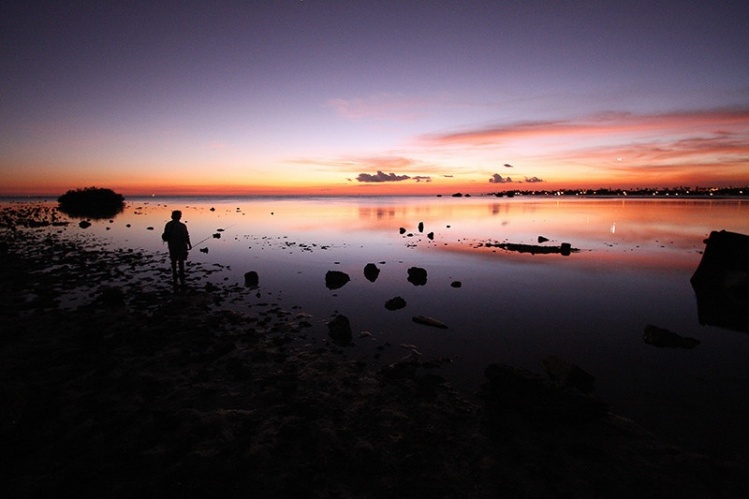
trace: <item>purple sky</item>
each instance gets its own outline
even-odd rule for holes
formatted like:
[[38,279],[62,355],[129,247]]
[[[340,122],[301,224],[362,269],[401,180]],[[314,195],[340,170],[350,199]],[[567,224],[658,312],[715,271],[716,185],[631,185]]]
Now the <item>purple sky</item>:
[[745,2],[628,2],[328,1],[324,0],[245,2],[2,2],[0,105],[0,194],[66,189],[96,184],[126,191],[205,188],[342,190],[372,192],[370,179],[399,179],[377,183],[414,192],[470,185],[489,191],[496,176],[542,180],[553,186],[567,183],[620,184],[749,184],[749,8]]

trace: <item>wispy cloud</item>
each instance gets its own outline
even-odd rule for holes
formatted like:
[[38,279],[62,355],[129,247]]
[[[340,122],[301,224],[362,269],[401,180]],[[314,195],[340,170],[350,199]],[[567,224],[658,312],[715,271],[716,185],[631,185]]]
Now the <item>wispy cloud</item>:
[[423,135],[419,141],[432,145],[451,145],[482,146],[529,138],[537,139],[563,136],[573,138],[588,138],[606,136],[612,137],[629,135],[682,134],[687,131],[701,130],[716,133],[723,131],[739,129],[749,133],[749,109],[736,109],[734,110],[717,110],[644,115],[611,112],[603,113],[577,119],[540,121],[528,121],[474,128],[448,133]]
[[341,97],[328,100],[328,105],[333,108],[338,115],[346,120],[357,121],[413,121],[423,117],[429,113],[429,109],[443,100],[442,96],[433,99],[400,95],[386,94],[382,93],[369,96],[346,99]]

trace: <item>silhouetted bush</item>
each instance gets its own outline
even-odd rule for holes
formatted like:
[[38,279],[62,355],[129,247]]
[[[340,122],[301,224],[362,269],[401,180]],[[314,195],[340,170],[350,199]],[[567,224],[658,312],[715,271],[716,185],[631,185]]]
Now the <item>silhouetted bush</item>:
[[81,189],[70,190],[58,198],[59,206],[60,211],[70,216],[77,217],[85,217],[98,219],[103,218],[110,218],[124,210],[124,197],[120,194],[116,193],[110,189],[93,187],[88,187]]

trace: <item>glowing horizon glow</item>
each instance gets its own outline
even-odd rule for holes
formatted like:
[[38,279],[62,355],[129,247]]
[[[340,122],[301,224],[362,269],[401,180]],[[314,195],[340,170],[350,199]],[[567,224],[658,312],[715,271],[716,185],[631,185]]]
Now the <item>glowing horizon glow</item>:
[[420,195],[492,192],[505,189],[612,188],[749,185],[749,107],[746,18],[741,6],[662,2],[657,5],[550,4],[542,10],[526,3],[440,2],[404,4],[317,2],[228,3],[221,8],[166,1],[157,5],[94,8],[8,2],[2,12],[9,28],[3,32],[0,126],[0,195],[59,195],[70,189],[96,185],[129,195],[170,194],[243,194]]

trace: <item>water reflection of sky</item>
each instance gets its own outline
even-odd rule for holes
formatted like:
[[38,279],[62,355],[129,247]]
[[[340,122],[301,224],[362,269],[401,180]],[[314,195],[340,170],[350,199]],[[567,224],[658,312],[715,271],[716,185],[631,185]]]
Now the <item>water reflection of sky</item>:
[[[260,277],[260,292],[287,307],[298,307],[313,315],[316,334],[325,338],[324,322],[337,312],[348,316],[356,333],[367,331],[373,336],[358,341],[349,355],[366,355],[386,341],[393,345],[383,361],[409,353],[398,345],[413,345],[424,354],[458,358],[448,372],[467,386],[476,386],[487,363],[500,361],[539,371],[542,359],[553,353],[578,364],[596,375],[599,393],[621,412],[665,426],[668,419],[702,418],[700,424],[720,418],[705,406],[749,408],[745,393],[749,393],[749,335],[699,324],[690,277],[700,260],[709,231],[724,229],[749,234],[749,206],[740,201],[522,199],[481,198],[346,198],[290,199],[285,198],[212,200],[183,198],[135,200],[113,221],[97,221],[88,229],[68,228],[75,237],[100,237],[115,246],[158,252],[166,262],[166,249],[159,236],[173,209],[181,209],[194,244],[206,238],[190,255],[190,265],[219,265],[222,270],[209,278],[241,284],[245,271],[256,270]],[[703,342],[694,351],[658,349],[642,342],[642,329],[649,322]],[[479,245],[489,241],[537,244],[538,235],[548,238],[547,246],[568,242],[581,251],[570,256],[517,254]],[[331,269],[349,273],[352,281],[336,291],[324,287],[324,274]],[[414,315],[432,316],[450,325],[447,331],[431,329],[411,322]],[[416,287],[406,280],[409,266],[427,268],[428,283]],[[409,303],[403,311],[387,312],[383,303],[398,295]],[[382,269],[374,284],[363,277],[363,267],[372,261]]]

